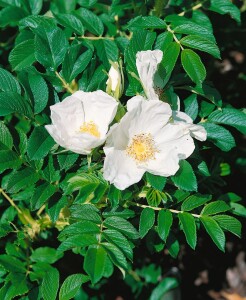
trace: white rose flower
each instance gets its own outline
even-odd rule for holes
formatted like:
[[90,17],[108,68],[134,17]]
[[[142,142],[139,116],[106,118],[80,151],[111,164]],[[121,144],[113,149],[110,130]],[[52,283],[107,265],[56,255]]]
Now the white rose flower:
[[116,62],[111,62],[111,67],[108,74],[108,79],[106,83],[107,86],[106,91],[109,94],[113,96],[117,99],[118,99],[121,97],[123,88],[122,89],[123,83],[122,76],[120,68],[118,63]]
[[50,107],[51,111],[51,115],[52,125],[46,125],[45,127],[56,143],[65,148],[79,154],[89,154],[93,148],[100,146],[105,142],[107,131],[108,133],[108,127],[114,118],[116,114],[118,103],[115,99],[104,92],[100,90],[93,92],[88,92],[78,91],[66,98],[61,102]]
[[141,51],[137,53],[136,58],[136,64],[140,79],[145,93],[149,101],[150,100],[159,100],[159,97],[155,90],[154,78],[156,74],[158,66],[161,61],[163,56],[163,52],[160,50],[148,50],[146,51]]
[[175,118],[172,122],[172,111],[170,105],[158,100],[146,101],[142,96],[136,96],[129,100],[127,104],[128,111],[119,123],[113,125],[110,129],[104,150],[106,156],[104,164],[104,178],[114,184],[118,189],[123,190],[133,184],[139,182],[146,171],[153,174],[167,177],[175,174],[179,168],[179,161],[188,157],[193,153],[195,146],[192,136],[203,139],[206,132],[203,127],[198,125],[193,125],[189,117],[185,119],[182,113],[174,113]]

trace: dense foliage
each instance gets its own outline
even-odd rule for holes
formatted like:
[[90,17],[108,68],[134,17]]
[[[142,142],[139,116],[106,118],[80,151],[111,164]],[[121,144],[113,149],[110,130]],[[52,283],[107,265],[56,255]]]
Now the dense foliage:
[[[211,56],[220,60],[220,50],[217,45],[210,16],[222,15],[240,24],[240,10],[233,2],[226,0],[187,1],[183,0],[160,1],[86,0],[56,0],[52,1],[32,0],[0,0],[0,33],[4,40],[0,40],[0,54],[2,58],[0,68],[0,171],[1,175],[0,202],[1,215],[0,222],[1,251],[0,260],[0,299],[8,300],[13,298],[54,300],[83,299],[107,299],[107,294],[97,292],[120,271],[127,284],[132,287],[132,298],[144,298],[142,292],[147,291],[146,299],[156,300],[178,285],[178,279],[171,274],[165,274],[160,266],[145,262],[136,269],[134,265],[143,249],[153,255],[169,255],[174,258],[178,256],[181,244],[185,241],[192,249],[196,249],[198,236],[205,231],[221,251],[225,250],[226,232],[241,237],[241,224],[237,218],[246,217],[246,210],[235,190],[230,193],[223,194],[221,188],[225,183],[223,177],[230,174],[230,166],[221,153],[230,151],[246,132],[246,111],[234,107],[223,99],[212,83],[207,73]],[[158,93],[161,101],[170,104],[172,110],[178,110],[179,98],[181,109],[197,124],[201,125],[207,131],[207,140],[203,142],[195,141],[196,149],[188,159],[179,161],[179,170],[173,176],[163,177],[146,172],[140,182],[122,190],[105,180],[103,173],[104,153],[102,147],[97,147],[87,155],[81,155],[67,150],[57,145],[44,126],[50,123],[50,107],[79,90],[86,92],[104,90],[120,102],[114,123],[119,122],[126,112],[126,103],[132,97],[144,94],[136,64],[137,52],[158,49],[164,53],[158,69],[160,80]],[[107,82],[112,64],[119,72],[117,89],[112,89]],[[237,161],[239,168],[245,166],[245,159]]]

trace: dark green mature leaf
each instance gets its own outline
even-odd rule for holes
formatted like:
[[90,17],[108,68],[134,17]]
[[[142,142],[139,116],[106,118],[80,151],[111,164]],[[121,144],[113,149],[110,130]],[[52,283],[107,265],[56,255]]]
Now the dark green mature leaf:
[[184,46],[188,46],[186,47],[192,48],[209,53],[210,54],[216,58],[220,58],[220,52],[218,46],[210,40],[200,36],[194,35],[188,35],[180,40],[180,43]]
[[119,248],[124,254],[128,259],[132,261],[133,257],[133,252],[131,247],[126,237],[118,231],[112,229],[108,229],[103,231],[103,236],[107,241],[108,242],[113,244]]
[[64,241],[61,243],[57,250],[60,252],[60,251],[64,252],[73,248],[78,247],[87,247],[93,245],[97,245],[98,243],[97,235],[95,234],[86,234],[88,233],[83,234],[79,233],[81,234],[74,235],[69,237]]
[[84,270],[86,271],[90,278],[92,283],[94,284],[98,282],[102,277],[104,272],[106,260],[107,253],[103,247],[98,245],[99,246],[90,246],[86,254],[84,262]]
[[30,201],[31,207],[32,210],[36,210],[40,208],[56,191],[57,189],[55,186],[45,182],[46,183],[44,183],[36,188],[34,193]]
[[99,210],[93,205],[89,204],[81,204],[83,205],[78,204],[74,204],[69,208],[71,213],[71,217],[69,217],[73,219],[84,220],[88,220],[93,222],[97,224],[101,224],[101,218],[99,214]]
[[12,149],[13,145],[13,139],[11,134],[9,130],[5,124],[1,121],[0,122],[0,147],[2,147],[2,145],[6,146],[8,149]]
[[200,85],[204,80],[206,76],[206,70],[198,54],[196,54],[193,50],[187,49],[183,49],[181,55],[181,61],[184,69],[193,82],[194,82],[198,85]]
[[209,115],[208,120],[211,122],[220,124],[227,125],[234,127],[238,130],[243,134],[246,134],[246,114],[243,112],[234,108],[222,108],[224,109],[214,111],[213,113]]
[[175,235],[171,232],[168,237],[166,242],[166,246],[170,255],[174,258],[176,258],[177,257],[180,250],[180,245],[178,239],[174,236]]
[[100,36],[103,34],[104,28],[103,24],[99,17],[92,12],[88,10],[85,8],[81,8],[77,10],[76,11],[76,15],[82,22],[85,28],[86,29],[90,32],[98,36]]
[[210,236],[218,248],[224,252],[225,250],[225,237],[224,233],[216,221],[211,217],[205,216],[201,216],[200,219],[207,232]]
[[64,77],[65,80],[70,83],[72,80],[76,78],[79,74],[83,72],[88,65],[92,58],[93,51],[89,50],[85,51],[86,52],[81,53],[81,45],[72,45],[68,50],[65,56],[62,67],[62,73]]
[[186,239],[187,243],[189,244],[192,249],[195,249],[197,241],[197,235],[196,228],[195,219],[191,214],[184,212],[178,214],[179,219],[182,225],[182,228],[184,232]]
[[128,45],[125,52],[125,60],[127,64],[127,69],[132,72],[133,72],[137,75],[138,73],[136,67],[136,55],[138,51],[150,50],[154,42],[156,35],[156,33],[143,30],[138,30],[133,33],[133,36]]
[[137,17],[129,21],[127,28],[131,29],[129,30],[140,29],[162,29],[166,28],[166,23],[161,19],[155,16],[137,16]]
[[26,294],[29,290],[27,283],[27,279],[25,274],[21,273],[10,273],[6,281],[9,280],[8,284],[9,283],[10,284],[9,287],[7,283],[5,286],[7,287],[6,291],[2,293],[2,288],[0,291],[0,299],[3,300],[9,300],[13,299],[18,296],[20,296]]
[[203,215],[211,215],[216,214],[227,211],[231,209],[229,205],[225,202],[220,200],[219,201],[215,201],[208,204],[204,207],[201,213]]
[[171,226],[173,221],[173,217],[171,212],[168,210],[160,210],[158,214],[158,219],[157,230],[160,237],[162,239],[165,241],[166,241],[170,231]]
[[58,162],[61,170],[65,170],[66,171],[72,167],[75,163],[79,156],[78,154],[72,153],[62,153],[64,154],[57,155]]
[[58,66],[62,63],[68,47],[68,42],[66,37],[62,30],[56,26],[43,24],[38,26],[34,33],[36,33],[35,40],[35,56],[38,62],[44,66],[48,68],[52,68],[56,70]]
[[32,39],[28,39],[30,40],[26,40],[17,45],[10,53],[9,57],[9,61],[13,69],[17,71],[21,70],[26,67],[30,66],[35,62],[34,47],[34,40]]
[[62,257],[63,255],[62,253],[58,253],[56,249],[49,247],[41,247],[36,249],[32,252],[32,253],[30,257],[31,260],[35,262],[40,262],[52,264],[54,263]]
[[110,229],[110,228],[119,231],[131,239],[138,239],[139,237],[139,235],[137,231],[131,223],[124,219],[120,217],[112,216],[114,217],[108,217],[108,218],[104,220],[103,224]]
[[47,271],[45,276],[42,282],[41,289],[42,297],[43,295],[44,300],[55,300],[58,291],[59,285],[59,273],[57,269],[53,268],[48,271]]
[[125,269],[123,270],[127,269],[127,262],[125,256],[121,250],[116,246],[113,244],[104,242],[100,244],[104,247],[104,248],[109,256],[111,260],[116,266]]
[[112,207],[117,207],[119,204],[120,200],[122,196],[121,190],[117,189],[114,185],[110,185],[108,194],[108,198]]
[[160,71],[163,75],[162,75],[164,79],[164,85],[167,83],[175,66],[176,63],[179,56],[180,50],[180,46],[178,43],[174,42],[171,42],[167,47],[164,52],[162,61],[159,67]]
[[4,237],[9,233],[13,231],[13,228],[7,223],[0,223],[0,238]]
[[164,52],[172,42],[173,41],[173,37],[172,33],[169,32],[169,31],[165,31],[167,32],[164,32],[158,35],[155,42],[155,49],[159,49],[163,51]]
[[50,150],[54,145],[54,141],[45,128],[40,126],[41,127],[35,127],[28,141],[27,153],[31,160],[37,160],[41,159],[47,155]]
[[26,17],[27,13],[26,11],[19,7],[10,5],[4,8],[0,11],[0,27],[4,27],[8,25],[17,25],[18,21],[25,17]]
[[110,61],[114,62],[118,61],[118,57],[119,53],[118,48],[115,42],[111,40],[103,39],[99,40],[94,41],[94,43],[97,53],[98,56],[106,68],[107,67],[109,70],[110,66]]
[[140,217],[139,229],[140,237],[143,238],[153,226],[155,221],[155,211],[151,208],[147,207],[142,210]]
[[210,1],[209,2],[209,10],[222,14],[230,14],[232,18],[236,20],[239,24],[241,20],[241,14],[239,8],[235,5],[229,0],[212,0]]
[[17,273],[24,273],[26,272],[26,268],[24,262],[23,262],[16,258],[10,255],[3,254],[1,255],[0,256],[0,265],[4,267],[7,271]]
[[198,105],[197,96],[196,94],[192,94],[184,100],[185,109],[185,113],[189,115],[192,119],[194,121],[198,115]]
[[59,300],[68,300],[73,298],[76,294],[80,288],[82,284],[88,281],[88,276],[81,274],[75,274],[68,276],[63,283],[60,290],[59,295]]
[[58,237],[59,239],[63,239],[65,237],[87,233],[85,234],[99,234],[100,232],[100,227],[96,224],[90,221],[86,220],[78,222],[77,222],[65,227],[59,235]]
[[24,115],[25,116],[30,117],[31,114],[30,103],[20,95],[15,92],[12,92],[9,91],[5,92],[0,92],[0,116],[5,116],[12,113],[19,113]]
[[184,202],[182,203],[181,210],[184,211],[190,211],[208,202],[212,199],[212,196],[210,195],[195,194],[186,198]]
[[10,150],[0,150],[0,173],[6,170],[7,169],[13,168],[14,169],[18,168],[21,164],[22,162],[18,155],[14,152]]
[[171,177],[171,179],[175,185],[179,188],[184,190],[185,191],[197,191],[197,182],[196,177],[193,171],[192,167],[187,161],[183,160],[184,161],[180,161],[180,167],[178,171],[175,175]]
[[158,300],[165,299],[163,298],[166,293],[172,289],[177,288],[179,284],[177,279],[175,278],[167,277],[163,279],[153,290],[150,297],[150,300]]
[[34,113],[37,114],[43,111],[46,106],[48,102],[49,94],[47,85],[45,81],[42,76],[38,75],[39,74],[33,75],[34,74],[29,74],[28,78],[30,87],[32,93],[34,105]]
[[76,34],[83,35],[84,33],[84,28],[82,23],[79,18],[74,15],[70,14],[56,14],[55,16],[59,23],[65,27],[65,28],[69,28],[73,30],[73,32],[78,33]]
[[223,151],[229,151],[234,147],[236,146],[234,137],[232,135],[229,131],[221,126],[211,123],[206,123],[208,122],[200,124],[206,129],[207,133],[207,139],[211,141],[212,142]]
[[239,237],[241,237],[241,233],[242,227],[241,223],[235,218],[231,216],[225,215],[217,215],[212,217],[219,225],[222,228],[230,232]]
[[33,169],[28,167],[27,167],[20,171],[19,170],[12,173],[8,180],[6,188],[7,192],[11,193],[15,193],[20,191],[22,189],[26,188],[30,185],[33,184],[38,181],[40,177],[38,173]]
[[154,188],[160,191],[162,191],[165,186],[167,179],[164,177],[151,174],[147,172],[146,175],[147,180],[150,185]]

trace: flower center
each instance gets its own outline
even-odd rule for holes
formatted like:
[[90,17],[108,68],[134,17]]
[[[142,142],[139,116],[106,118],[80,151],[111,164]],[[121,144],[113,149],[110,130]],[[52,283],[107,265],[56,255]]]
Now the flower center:
[[127,154],[139,163],[147,162],[148,161],[152,159],[155,159],[155,154],[159,152],[160,151],[156,148],[154,140],[151,134],[149,133],[143,133],[134,136],[129,146],[127,146],[126,151]]
[[84,122],[82,126],[80,126],[80,130],[79,131],[83,133],[87,133],[98,138],[100,137],[100,134],[98,130],[98,126],[92,121],[88,121],[90,122]]

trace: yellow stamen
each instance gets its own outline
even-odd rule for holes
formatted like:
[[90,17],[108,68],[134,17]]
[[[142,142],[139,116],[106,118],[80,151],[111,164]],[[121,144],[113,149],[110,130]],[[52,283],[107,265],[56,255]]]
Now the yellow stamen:
[[139,163],[144,163],[152,159],[155,159],[155,154],[159,152],[155,145],[154,139],[153,139],[151,134],[149,133],[143,133],[134,136],[129,146],[127,146],[126,151],[127,154]]
[[94,136],[98,138],[100,137],[100,133],[98,129],[98,126],[92,121],[88,122],[84,122],[82,126],[81,126],[79,131],[83,133],[87,133]]

